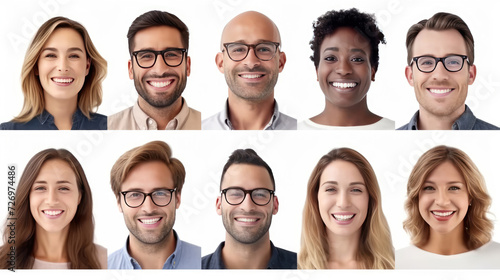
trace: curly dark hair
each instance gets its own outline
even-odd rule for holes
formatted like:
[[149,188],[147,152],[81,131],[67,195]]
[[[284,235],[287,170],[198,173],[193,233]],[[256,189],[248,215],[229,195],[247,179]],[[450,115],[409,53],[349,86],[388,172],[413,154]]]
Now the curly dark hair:
[[370,58],[370,62],[375,71],[378,67],[379,59],[379,51],[378,47],[379,43],[386,43],[384,35],[378,27],[374,15],[360,12],[355,8],[353,8],[348,10],[330,11],[319,17],[313,24],[313,39],[309,42],[310,46],[313,51],[313,55],[310,57],[316,68],[318,68],[320,57],[320,48],[325,37],[333,33],[337,28],[344,27],[351,27],[359,33],[369,40],[371,53]]

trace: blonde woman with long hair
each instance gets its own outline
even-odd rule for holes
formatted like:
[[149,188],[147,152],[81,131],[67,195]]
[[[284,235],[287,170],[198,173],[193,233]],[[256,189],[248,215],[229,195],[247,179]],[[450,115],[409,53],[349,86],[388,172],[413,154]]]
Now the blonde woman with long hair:
[[347,148],[339,148],[331,151],[320,159],[313,171],[308,182],[306,200],[303,213],[303,222],[301,244],[301,249],[298,258],[298,267],[302,269],[318,269],[335,268],[358,269],[394,269],[394,254],[389,227],[382,210],[380,189],[374,172],[368,161],[357,151]]
[[103,130],[107,129],[107,117],[96,113],[96,109],[102,102],[102,82],[106,75],[107,69],[107,62],[98,52],[93,44],[87,31],[80,23],[63,17],[54,17],[45,22],[38,30],[27,51],[22,68],[21,80],[24,97],[24,103],[20,114],[11,121],[0,125],[0,129],[41,130]]
[[424,153],[416,163],[409,177],[407,188],[407,199],[405,203],[405,207],[408,217],[403,224],[404,229],[410,234],[412,245],[396,252],[396,268],[428,269],[433,268],[451,269],[462,268],[500,268],[500,244],[491,241],[493,226],[492,221],[486,216],[491,203],[491,199],[487,192],[484,179],[476,166],[467,154],[456,148],[444,146],[437,146]]

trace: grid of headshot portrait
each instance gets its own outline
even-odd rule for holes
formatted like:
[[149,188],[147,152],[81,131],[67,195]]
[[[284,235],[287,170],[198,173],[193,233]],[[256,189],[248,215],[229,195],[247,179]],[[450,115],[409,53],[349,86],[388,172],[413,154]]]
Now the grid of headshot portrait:
[[[0,70],[4,93],[0,95],[0,164],[4,171],[4,187],[0,199],[0,277],[16,275],[52,277],[54,269],[64,277],[103,277],[114,279],[171,276],[217,278],[224,275],[292,279],[351,277],[458,279],[474,277],[493,279],[500,277],[500,196],[497,159],[500,155],[500,117],[498,113],[500,76],[493,60],[499,40],[491,32],[500,4],[473,7],[466,1],[422,1],[413,3],[397,0],[369,1],[311,1],[307,3],[272,1],[187,0],[182,3],[128,0],[117,5],[109,1],[38,0],[3,4],[5,12],[0,27],[5,67]],[[365,270],[377,270],[378,275],[365,275]],[[72,269],[86,270],[81,276]]]

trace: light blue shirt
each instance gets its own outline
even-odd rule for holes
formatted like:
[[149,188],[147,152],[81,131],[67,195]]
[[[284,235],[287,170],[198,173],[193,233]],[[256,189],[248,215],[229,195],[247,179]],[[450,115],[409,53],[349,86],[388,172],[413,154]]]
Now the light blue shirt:
[[[177,239],[175,251],[168,257],[163,266],[163,269],[201,269],[201,247],[183,241],[179,239],[177,233],[173,230],[176,241]],[[132,258],[128,252],[128,247],[129,239],[128,237],[125,246],[108,256],[108,269],[142,269],[137,261],[133,258]]]
[[[277,102],[275,101],[273,114],[269,122],[263,130],[297,130],[297,120],[287,115],[280,112],[279,111]],[[224,109],[220,112],[202,121],[202,130],[234,130],[233,126],[229,120],[228,107],[228,102],[226,101]]]

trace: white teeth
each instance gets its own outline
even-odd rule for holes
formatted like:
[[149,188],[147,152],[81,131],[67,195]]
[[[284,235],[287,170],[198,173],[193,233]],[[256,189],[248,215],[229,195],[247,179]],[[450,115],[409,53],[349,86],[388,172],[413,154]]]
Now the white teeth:
[[264,75],[258,75],[256,74],[252,75],[246,74],[248,75],[241,75],[241,77],[251,79],[259,78],[263,76]]
[[452,89],[429,89],[430,92],[436,94],[443,94],[448,93],[452,91]]
[[56,78],[51,79],[55,82],[60,83],[69,83],[73,82],[74,79],[66,79]]
[[148,83],[154,87],[161,88],[161,87],[165,87],[172,83],[172,80],[171,80],[167,82],[157,82],[151,81]]
[[256,222],[257,220],[258,219],[243,218],[238,218],[235,220],[242,222]]
[[52,211],[44,210],[43,213],[45,213],[47,215],[52,216],[56,216],[62,213],[64,211],[58,210],[60,211]]
[[331,82],[333,83],[329,83],[334,87],[341,88],[352,88],[356,86],[358,84],[356,83],[347,83],[335,82]]
[[450,215],[454,213],[454,211],[444,212],[436,212],[432,211],[433,214],[437,216],[444,217],[450,216]]
[[154,224],[160,220],[160,218],[155,218],[153,219],[140,219],[140,221],[144,224]]
[[342,221],[346,221],[351,219],[356,215],[352,214],[354,215],[333,215],[333,217],[337,220]]

